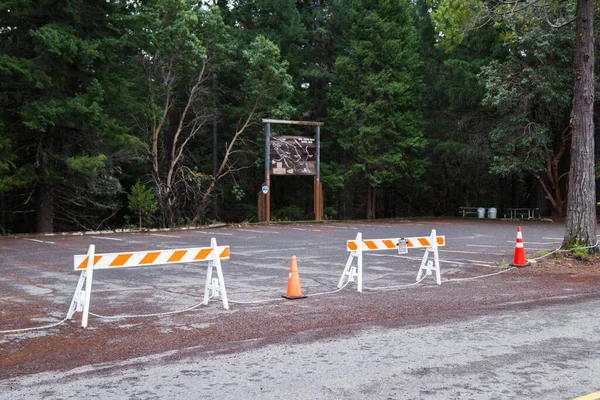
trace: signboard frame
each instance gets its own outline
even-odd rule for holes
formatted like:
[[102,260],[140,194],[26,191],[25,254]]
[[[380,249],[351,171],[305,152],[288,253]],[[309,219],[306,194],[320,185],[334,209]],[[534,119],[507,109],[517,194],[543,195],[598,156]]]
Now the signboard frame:
[[[267,193],[259,192],[258,216],[258,220],[262,222],[270,222],[270,196],[271,192],[270,187],[271,186],[270,177],[272,172],[271,159],[271,124],[281,124],[307,126],[315,126],[315,135],[314,140],[316,144],[315,153],[315,162],[314,173],[309,170],[310,173],[296,173],[300,169],[292,167],[298,163],[289,166],[292,168],[286,168],[286,173],[273,175],[314,175],[314,208],[315,220],[319,221],[323,219],[323,208],[322,185],[320,178],[320,127],[324,125],[322,122],[263,119],[262,121],[265,125],[265,181],[262,185],[268,187]],[[309,153],[308,152],[298,159],[307,161]],[[310,138],[298,136],[297,138],[312,139]],[[287,171],[291,169],[293,171],[288,174]],[[277,160],[275,165],[277,166]]]

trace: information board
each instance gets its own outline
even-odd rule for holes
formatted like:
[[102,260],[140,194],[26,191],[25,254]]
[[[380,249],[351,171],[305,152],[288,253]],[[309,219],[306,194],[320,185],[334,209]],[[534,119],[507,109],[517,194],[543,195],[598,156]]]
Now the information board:
[[274,136],[270,138],[270,173],[274,175],[316,175],[316,142],[314,137],[290,136]]

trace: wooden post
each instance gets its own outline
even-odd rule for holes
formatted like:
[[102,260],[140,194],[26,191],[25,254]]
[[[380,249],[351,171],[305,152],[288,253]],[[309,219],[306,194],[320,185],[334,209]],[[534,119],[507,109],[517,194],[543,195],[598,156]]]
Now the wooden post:
[[262,185],[267,187],[267,192],[263,195],[265,195],[264,222],[270,222],[270,197],[271,193],[270,184],[270,124],[268,121],[265,125],[265,181]]
[[322,221],[322,187],[320,179],[320,127],[318,124],[315,128],[316,148],[316,173],[314,179],[314,205],[315,221]]

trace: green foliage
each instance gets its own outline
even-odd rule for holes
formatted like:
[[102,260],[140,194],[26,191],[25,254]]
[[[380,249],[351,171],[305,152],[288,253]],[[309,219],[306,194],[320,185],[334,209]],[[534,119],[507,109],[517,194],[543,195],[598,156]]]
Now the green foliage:
[[14,161],[15,157],[11,150],[11,142],[6,138],[0,136],[0,192],[4,192],[11,188],[17,183],[13,177],[11,176],[11,172],[15,167]]
[[99,171],[105,168],[107,159],[106,155],[99,155],[94,157],[88,156],[77,156],[68,158],[66,161],[67,166],[75,173],[85,175],[92,177],[98,175]]
[[483,67],[479,76],[485,88],[485,94],[482,103],[495,112],[498,117],[497,126],[491,131],[490,136],[494,159],[491,171],[501,176],[520,175],[543,172],[548,172],[548,163],[560,149],[561,135],[568,125],[571,104],[572,84],[569,72],[571,68],[572,41],[570,32],[552,29],[545,26],[540,26],[523,33],[519,41],[509,45],[511,56],[502,63],[495,61]]
[[401,178],[417,178],[424,172],[427,162],[419,156],[427,142],[422,135],[422,120],[418,108],[421,91],[419,70],[421,66],[416,49],[416,38],[407,2],[390,1],[382,2],[357,1],[352,4],[352,25],[339,43],[339,54],[335,61],[329,99],[335,106],[330,109],[331,121],[338,130],[337,142],[351,160],[346,167],[348,177],[358,177],[373,187],[377,187]]
[[237,201],[241,201],[244,197],[245,196],[245,192],[238,184],[234,184],[233,188],[232,189],[232,193],[235,198]]
[[148,188],[138,180],[135,185],[131,187],[131,192],[128,196],[128,206],[129,210],[138,216],[139,226],[140,230],[144,226],[148,226],[152,224],[152,218],[154,214],[158,209],[158,204],[155,196],[152,190]]
[[584,241],[572,239],[565,241],[562,245],[562,249],[568,251],[568,255],[575,258],[580,261],[584,260],[588,255],[593,254],[598,252],[597,243],[594,244],[596,245],[588,246]]
[[570,248],[570,255],[578,259],[582,259],[588,255],[590,250],[586,247],[582,245],[577,245],[579,246],[574,246]]
[[501,176],[509,176],[513,174],[519,175],[534,172],[546,171],[546,153],[549,143],[548,131],[544,126],[532,123],[527,123],[521,118],[510,117],[500,126],[490,133],[491,142],[491,146],[494,153],[493,163],[490,167],[490,171]]
[[[31,230],[37,220],[53,219],[56,230],[91,229],[120,225],[125,212],[119,203],[126,201],[123,187],[142,189],[134,184],[139,176],[153,176],[158,205],[170,209],[169,223],[189,223],[207,200],[205,218],[242,221],[256,216],[256,192],[263,180],[263,133],[260,118],[326,121],[321,138],[321,180],[325,186],[326,218],[363,216],[366,192],[377,200],[377,213],[386,216],[439,213],[454,214],[456,207],[472,202],[492,202],[509,207],[521,193],[534,194],[534,188],[517,186],[531,175],[546,182],[554,168],[559,178],[567,172],[564,162],[572,93],[573,28],[549,29],[546,20],[558,25],[572,19],[576,1],[553,0],[506,2],[482,0],[240,0],[236,2],[183,0],[3,0],[0,4],[0,187],[5,203],[8,229]],[[311,182],[283,180],[275,219],[305,219],[306,204],[310,204]],[[238,130],[244,126],[247,132],[236,140],[213,195],[204,197],[216,176],[213,170],[213,127],[216,131],[216,160],[219,165]],[[30,213],[39,195],[51,200],[53,207]],[[280,126],[275,134],[306,135],[302,128]]]
[[431,16],[437,32],[438,45],[449,51],[455,49],[465,38],[470,31],[477,27],[481,14],[486,9],[483,0],[430,0],[430,4],[435,8]]
[[242,51],[242,54],[247,66],[244,83],[241,89],[248,98],[250,103],[256,102],[258,104],[262,103],[272,105],[271,113],[276,117],[283,117],[288,115],[292,110],[287,102],[283,101],[281,103],[276,100],[286,100],[292,94],[294,89],[290,75],[287,73],[288,63],[280,59],[280,52],[277,46],[260,34],[252,41],[246,49]]
[[272,216],[274,221],[299,221],[306,220],[310,218],[303,209],[299,207],[294,205],[290,205],[273,211]]

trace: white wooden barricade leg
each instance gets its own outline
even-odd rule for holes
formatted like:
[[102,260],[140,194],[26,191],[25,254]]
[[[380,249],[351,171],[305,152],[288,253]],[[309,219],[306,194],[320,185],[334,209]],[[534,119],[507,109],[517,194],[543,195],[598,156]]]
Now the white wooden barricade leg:
[[[434,270],[436,273],[436,283],[441,286],[441,276],[439,262],[438,246],[437,239],[436,231],[435,229],[431,231],[430,241],[431,245],[426,248],[418,273],[416,280],[417,282],[421,280],[423,274],[427,275],[431,275]],[[431,252],[433,255],[433,260],[428,259]]]
[[[361,242],[362,244],[362,234],[359,232],[357,235],[355,240],[358,245],[356,250],[351,251],[343,272],[337,287],[340,288],[346,284],[350,282],[354,282],[354,278],[357,278],[358,291],[362,293],[362,264],[363,258]],[[353,267],[352,266],[353,261],[356,256],[358,261],[357,264],[358,264],[357,268]]]
[[[217,255],[214,259],[209,261],[207,271],[203,304],[207,305],[210,298],[221,296],[224,308],[229,309],[223,275],[219,256]],[[217,243],[215,238],[211,238],[211,246],[215,255],[217,251]],[[216,268],[217,278],[213,279],[212,276],[214,266]]]
[[[89,305],[90,305],[92,285],[94,260],[95,256],[95,245],[90,245],[87,255],[87,265],[86,269],[82,271],[67,315],[67,319],[71,319],[75,311],[82,312],[82,321],[81,326],[85,328],[88,323]],[[82,290],[84,281],[86,285],[85,290]]]

